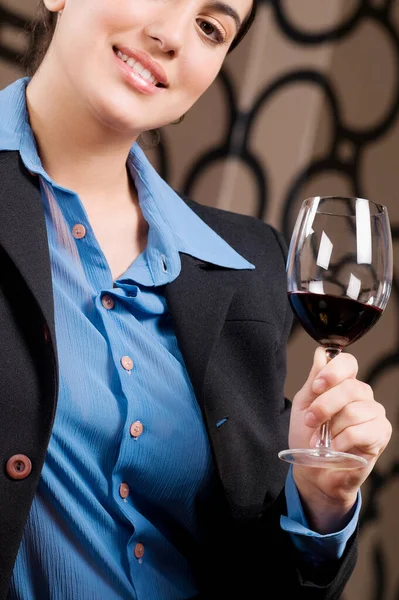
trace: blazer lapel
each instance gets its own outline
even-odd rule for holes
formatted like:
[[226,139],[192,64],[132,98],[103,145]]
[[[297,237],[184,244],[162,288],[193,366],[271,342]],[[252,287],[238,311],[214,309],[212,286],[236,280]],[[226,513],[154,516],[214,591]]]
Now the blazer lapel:
[[202,402],[202,387],[205,377],[208,364],[214,344],[221,332],[230,303],[236,288],[235,270],[216,267],[185,254],[181,254],[182,269],[179,277],[165,287],[165,295],[174,325],[175,331],[186,365],[189,375],[197,394],[198,402]]
[[[14,262],[42,311],[55,348],[55,334],[54,311],[51,267],[43,206],[38,178],[29,174],[22,162],[18,152],[0,152],[0,244]],[[207,367],[214,343],[221,331],[229,305],[235,290],[236,275],[235,270],[220,268],[198,260],[188,255],[181,254],[182,269],[179,277],[165,288],[165,295],[188,371],[199,398]],[[21,230],[21,214],[28,226]]]
[[[21,160],[18,152],[0,152],[0,244],[12,260],[22,276],[41,309],[49,330],[54,348],[55,335],[54,312],[51,268],[43,205],[37,178],[28,173]],[[26,227],[21,227],[21,215]]]

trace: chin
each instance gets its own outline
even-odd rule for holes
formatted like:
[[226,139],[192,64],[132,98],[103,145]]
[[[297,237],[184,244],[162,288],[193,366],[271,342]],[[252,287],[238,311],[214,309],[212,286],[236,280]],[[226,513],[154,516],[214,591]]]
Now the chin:
[[129,135],[130,131],[133,138],[141,124],[134,119],[132,113],[132,106],[128,107],[122,103],[109,102],[109,98],[96,98],[91,104],[93,108],[93,112],[96,119],[102,123],[107,128],[126,135]]
[[[167,112],[155,102],[151,102],[151,98],[143,96],[136,95],[129,90],[127,94],[123,88],[118,87],[108,93],[92,91],[93,89],[86,91],[87,104],[91,105],[94,116],[104,126],[109,129],[124,135],[133,139],[143,132],[154,129],[158,129],[175,121],[184,113],[181,110],[177,111],[175,105],[172,116],[171,114],[172,110]],[[105,84],[99,89],[106,90],[110,90],[110,86]],[[157,112],[157,118],[154,118],[154,112]]]

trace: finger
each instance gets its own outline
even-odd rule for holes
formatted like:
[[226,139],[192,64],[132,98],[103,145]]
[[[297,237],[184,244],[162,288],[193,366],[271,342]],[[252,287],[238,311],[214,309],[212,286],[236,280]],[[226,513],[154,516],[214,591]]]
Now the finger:
[[358,372],[358,363],[355,357],[348,353],[341,353],[329,362],[323,367],[314,381],[312,387],[313,393],[320,394],[337,385],[346,379],[355,379]]
[[[330,420],[330,428],[331,438],[333,439],[342,433],[347,428],[363,424],[376,419],[385,419],[385,411],[384,407],[376,402],[363,402],[359,401],[348,404]],[[311,439],[311,445],[314,445],[318,440],[320,429],[319,427]]]
[[384,407],[380,404],[374,401],[372,402],[367,401],[363,402],[356,402],[348,404],[344,409],[334,416],[331,422],[331,437],[334,438],[341,434],[347,427],[351,427],[369,422],[378,419],[384,420],[386,417],[386,412]]
[[339,435],[334,438],[332,445],[335,450],[342,452],[348,452],[358,454],[370,460],[378,457],[388,444],[392,434],[392,427],[390,423],[387,419],[377,419],[358,425],[345,428]]
[[312,401],[316,398],[317,394],[312,390],[312,386],[313,382],[319,373],[327,363],[327,357],[324,349],[320,345],[315,350],[312,367],[310,371],[309,375],[305,383],[299,392],[298,391],[297,397],[302,405],[302,409],[305,410]]
[[[357,403],[361,402],[370,403],[374,401],[374,397],[372,389],[369,385],[356,379],[347,379],[320,395],[316,397],[309,407],[305,415],[305,424],[310,427],[317,427],[326,421],[331,419],[351,403]],[[352,409],[356,411],[356,407]]]

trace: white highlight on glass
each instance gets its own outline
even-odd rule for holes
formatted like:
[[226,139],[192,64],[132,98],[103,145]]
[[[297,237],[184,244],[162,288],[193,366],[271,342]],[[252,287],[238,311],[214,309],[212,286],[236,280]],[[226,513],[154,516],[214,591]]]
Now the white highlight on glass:
[[319,248],[317,260],[317,265],[327,270],[329,267],[331,256],[333,249],[333,244],[327,235],[323,231]]
[[314,198],[312,202],[312,206],[308,214],[305,231],[305,238],[314,233],[314,231],[312,227],[318,208],[321,198],[320,196]]
[[309,292],[319,294],[324,294],[324,282],[321,280],[313,280],[309,282]]
[[356,220],[357,254],[357,264],[372,264],[372,246],[371,223],[370,207],[368,201],[364,199],[356,199]]
[[361,280],[351,273],[349,282],[346,293],[349,297],[355,300],[357,300],[360,294],[361,288]]
[[[288,273],[289,266],[291,263],[291,256],[292,252],[296,250],[295,245],[295,240],[297,240],[299,232],[302,223],[304,212],[305,214],[305,208],[304,204],[302,204],[295,223],[291,239],[286,265],[286,270]],[[306,224],[301,231],[301,238],[299,246],[301,246],[306,236]]]

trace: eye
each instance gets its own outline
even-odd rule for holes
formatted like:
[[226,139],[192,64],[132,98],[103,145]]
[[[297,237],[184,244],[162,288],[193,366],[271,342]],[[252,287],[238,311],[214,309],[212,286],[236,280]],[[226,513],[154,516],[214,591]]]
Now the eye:
[[201,30],[209,40],[216,44],[220,44],[225,42],[225,37],[226,37],[225,33],[221,27],[212,22],[208,21],[204,19],[198,19],[197,21],[198,25]]

